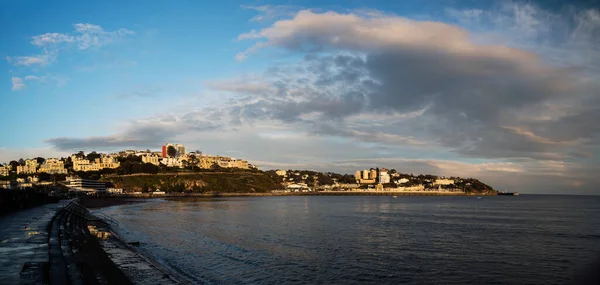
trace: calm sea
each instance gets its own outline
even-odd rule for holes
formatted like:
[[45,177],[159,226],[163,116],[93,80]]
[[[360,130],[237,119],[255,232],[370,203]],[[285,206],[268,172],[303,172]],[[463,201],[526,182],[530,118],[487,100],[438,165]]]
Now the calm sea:
[[117,206],[100,210],[118,220],[120,231],[128,240],[140,241],[142,250],[162,263],[197,283],[208,284],[504,284],[568,284],[573,276],[587,267],[600,253],[600,196],[563,196],[523,195],[518,197],[409,197],[373,196],[269,197],[166,201],[156,200],[146,203]]

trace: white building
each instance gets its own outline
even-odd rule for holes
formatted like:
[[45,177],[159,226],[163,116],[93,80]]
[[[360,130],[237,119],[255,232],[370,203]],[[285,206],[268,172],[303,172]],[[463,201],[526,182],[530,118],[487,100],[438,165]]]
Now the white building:
[[405,178],[402,178],[398,180],[395,182],[398,184],[403,184],[409,182],[409,179]]
[[91,180],[78,178],[68,177],[65,185],[73,190],[77,191],[94,192],[102,192],[107,190],[106,183],[97,181],[98,180]]
[[379,183],[383,184],[390,183],[390,176],[387,171],[380,171],[379,176]]
[[165,157],[160,160],[160,163],[167,166],[168,167],[176,167],[181,168],[182,166],[182,161],[178,158]]
[[275,173],[279,176],[283,176],[284,178],[287,174],[287,171],[285,170],[276,170]]

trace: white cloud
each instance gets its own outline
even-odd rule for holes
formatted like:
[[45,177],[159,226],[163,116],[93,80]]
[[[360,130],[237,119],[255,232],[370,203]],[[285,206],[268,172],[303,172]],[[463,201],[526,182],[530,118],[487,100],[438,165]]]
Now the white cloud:
[[20,90],[24,88],[25,88],[25,84],[22,78],[12,76],[12,90],[15,91]]
[[127,29],[120,29],[112,31],[105,31],[101,26],[85,23],[74,24],[75,33],[69,34],[52,32],[34,36],[32,37],[31,44],[43,48],[43,54],[39,55],[5,57],[8,61],[15,65],[29,66],[32,65],[45,65],[53,62],[60,51],[63,51],[71,47],[76,47],[80,50],[85,50],[93,48],[97,48],[114,42],[127,36],[135,34],[134,32]]
[[248,9],[257,11],[260,14],[250,19],[250,21],[259,22],[293,15],[299,8],[295,6],[283,5],[265,5],[259,6],[245,5],[240,6],[244,9]]
[[55,58],[47,54],[42,54],[44,55],[28,56],[21,56],[7,57],[7,60],[15,65],[20,66],[41,65],[45,65],[52,62]]
[[65,42],[68,43],[72,42],[76,39],[72,36],[66,35],[67,34],[55,33],[45,33],[47,34],[38,35],[33,37],[31,43],[37,46],[43,46],[51,44],[56,44]]

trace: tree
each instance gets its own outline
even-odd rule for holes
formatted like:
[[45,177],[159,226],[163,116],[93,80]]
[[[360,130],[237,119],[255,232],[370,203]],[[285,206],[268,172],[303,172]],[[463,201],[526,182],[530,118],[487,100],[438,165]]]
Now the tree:
[[10,161],[9,164],[11,166],[11,170],[14,171],[16,171],[17,167],[19,164],[18,162],[13,160],[14,161]]
[[75,155],[80,159],[86,158],[85,153],[83,151],[80,151]]
[[45,162],[45,158],[41,157],[37,157],[36,159],[38,164],[43,164]]
[[25,160],[22,158],[21,157],[18,161],[19,165],[25,165]]
[[98,152],[93,151],[87,155],[86,158],[88,160],[94,162],[96,158],[100,158],[101,156],[101,154],[96,153]]
[[177,151],[175,147],[171,146],[170,145],[167,149],[167,155],[170,157],[176,157],[177,153]]

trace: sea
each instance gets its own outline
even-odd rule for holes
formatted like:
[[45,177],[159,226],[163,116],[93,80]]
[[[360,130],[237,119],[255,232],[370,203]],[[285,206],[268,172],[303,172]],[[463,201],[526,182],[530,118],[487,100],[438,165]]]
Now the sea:
[[98,210],[118,221],[118,233],[128,241],[139,241],[141,251],[192,283],[203,284],[574,284],[575,277],[584,273],[600,255],[600,196],[521,195],[517,196],[450,197],[440,196],[313,196],[253,197],[166,200],[156,199],[141,203],[115,206]]

